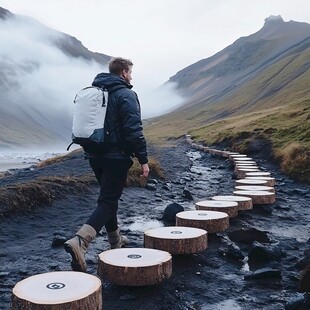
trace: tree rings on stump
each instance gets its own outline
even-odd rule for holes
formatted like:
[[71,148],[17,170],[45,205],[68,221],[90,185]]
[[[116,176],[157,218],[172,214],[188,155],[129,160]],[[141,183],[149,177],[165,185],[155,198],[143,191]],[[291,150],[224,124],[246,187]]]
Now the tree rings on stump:
[[105,251],[99,254],[98,267],[98,274],[101,278],[109,281],[114,284],[128,286],[144,286],[158,284],[162,282],[165,279],[170,277],[172,273],[172,257],[170,253],[161,250],[146,248],[122,248],[118,249],[113,249]]
[[55,310],[78,309],[87,309],[102,310],[102,296],[101,283],[100,279],[92,275],[86,273],[69,271],[58,271],[48,273],[38,274],[27,278],[17,283],[13,288],[12,301],[12,309],[36,310],[47,309]]
[[266,186],[275,186],[276,181],[275,178],[267,176],[247,176],[246,175],[245,180],[263,180],[267,182]]
[[248,179],[246,178],[244,179],[236,180],[236,183],[239,185],[260,185],[269,186],[267,180],[252,179]]
[[195,206],[197,210],[218,211],[227,213],[230,217],[234,217],[238,215],[238,203],[234,201],[222,201],[210,200],[206,200],[204,201],[200,201],[195,203]]
[[258,185],[238,185],[234,187],[236,188],[234,189],[238,190],[242,190],[255,191],[268,191],[273,193],[275,192],[274,187]]
[[237,191],[232,192],[236,195],[244,196],[252,198],[253,205],[260,204],[273,204],[275,201],[275,193],[270,192],[266,191],[250,191],[241,190]]
[[179,226],[194,227],[204,229],[209,233],[214,233],[224,231],[229,227],[229,217],[227,213],[222,212],[212,211],[197,210],[195,211],[185,211],[177,213],[176,218],[176,225]]
[[166,251],[172,254],[191,254],[195,253],[200,252],[206,249],[208,245],[207,240],[207,231],[203,230],[204,229],[189,227],[174,226],[172,227],[164,227],[149,229],[144,232],[144,248],[152,248],[161,250]]
[[226,195],[221,196],[214,196],[210,199],[221,201],[233,201],[238,203],[238,210],[240,211],[253,209],[253,205],[252,200],[250,197],[241,196],[231,195]]

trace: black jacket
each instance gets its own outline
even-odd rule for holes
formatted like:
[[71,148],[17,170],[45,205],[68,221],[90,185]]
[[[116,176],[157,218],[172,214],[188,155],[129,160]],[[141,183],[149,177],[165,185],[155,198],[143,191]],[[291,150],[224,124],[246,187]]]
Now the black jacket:
[[92,84],[94,86],[106,88],[109,93],[107,110],[104,124],[106,145],[104,153],[99,155],[104,155],[104,157],[121,158],[125,156],[136,156],[140,164],[148,163],[146,142],[143,133],[143,131],[140,110],[140,104],[136,93],[131,90],[132,86],[119,76],[108,73],[100,73],[95,78]]

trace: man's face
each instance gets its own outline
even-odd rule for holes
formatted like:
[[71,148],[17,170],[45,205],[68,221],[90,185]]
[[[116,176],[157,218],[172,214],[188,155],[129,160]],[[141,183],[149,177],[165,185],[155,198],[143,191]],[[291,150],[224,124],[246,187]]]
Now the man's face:
[[132,67],[130,66],[128,71],[124,70],[123,69],[122,76],[130,85],[130,81],[132,80],[131,73],[132,75]]

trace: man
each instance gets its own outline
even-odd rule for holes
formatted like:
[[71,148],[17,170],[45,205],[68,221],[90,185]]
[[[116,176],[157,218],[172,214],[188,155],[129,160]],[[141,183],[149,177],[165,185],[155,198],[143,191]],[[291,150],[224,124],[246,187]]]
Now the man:
[[95,86],[106,88],[109,94],[108,103],[104,126],[105,132],[105,148],[104,152],[91,153],[84,149],[90,165],[97,179],[100,186],[100,192],[97,206],[86,223],[79,229],[74,238],[66,241],[64,245],[65,249],[72,257],[72,261],[71,265],[73,270],[86,272],[85,254],[89,245],[103,226],[105,226],[111,249],[122,247],[128,243],[127,237],[121,235],[117,220],[118,201],[121,196],[127,176],[128,170],[133,163],[131,157],[135,155],[141,165],[143,178],[148,178],[149,171],[146,142],[143,133],[140,110],[140,106],[138,98],[135,92],[131,90],[132,85],[130,84],[133,64],[130,60],[121,58],[113,58],[109,63],[109,73],[101,73],[96,76],[92,85]]

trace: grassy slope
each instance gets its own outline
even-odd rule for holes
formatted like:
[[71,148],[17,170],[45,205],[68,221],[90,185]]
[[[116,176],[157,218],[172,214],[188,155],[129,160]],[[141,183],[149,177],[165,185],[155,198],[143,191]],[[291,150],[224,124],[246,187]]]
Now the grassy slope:
[[[290,55],[259,73],[255,78],[246,82],[235,92],[230,96],[215,104],[209,104],[203,101],[187,109],[182,109],[166,115],[150,120],[146,124],[146,135],[149,140],[156,143],[163,143],[167,140],[176,138],[188,132],[195,138],[208,144],[219,143],[223,141],[234,141],[243,137],[250,139],[257,137],[271,141],[274,155],[280,160],[283,170],[290,175],[304,181],[310,180],[310,125],[310,91],[309,87],[310,73],[310,48],[300,53]],[[246,152],[247,139],[245,139],[241,150]],[[222,117],[228,115],[229,117]]]

